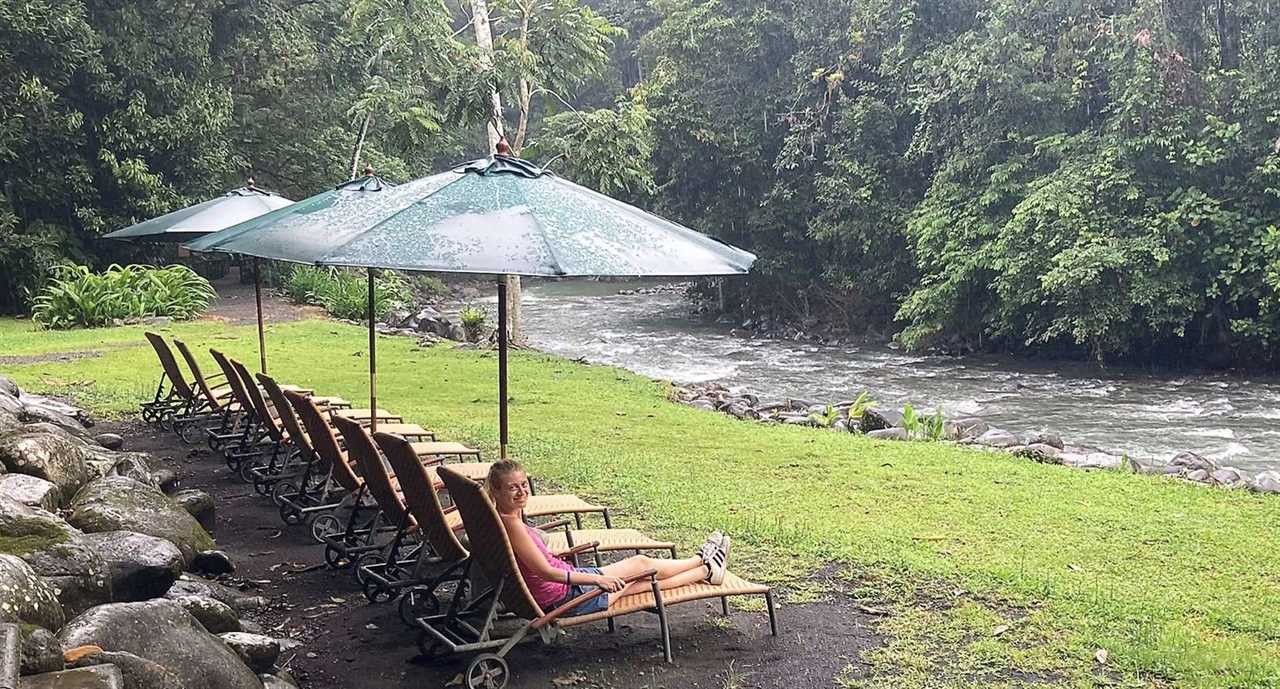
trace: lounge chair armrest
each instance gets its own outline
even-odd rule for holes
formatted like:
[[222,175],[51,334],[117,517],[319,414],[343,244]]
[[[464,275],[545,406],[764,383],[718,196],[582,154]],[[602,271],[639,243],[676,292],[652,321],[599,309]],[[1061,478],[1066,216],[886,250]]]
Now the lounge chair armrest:
[[573,547],[566,551],[560,553],[556,553],[555,556],[563,559],[576,556],[583,553],[592,551],[598,548],[600,544],[597,540],[592,542],[586,543]]
[[574,523],[570,518],[565,518],[541,524],[535,524],[534,526],[539,529],[545,531],[549,531],[570,526]]
[[[601,595],[608,595],[605,590],[598,588],[594,591],[585,593],[569,601],[530,623],[530,630],[537,630],[549,624],[580,605]],[[644,579],[656,580],[657,570],[648,570],[622,580],[627,584]]]

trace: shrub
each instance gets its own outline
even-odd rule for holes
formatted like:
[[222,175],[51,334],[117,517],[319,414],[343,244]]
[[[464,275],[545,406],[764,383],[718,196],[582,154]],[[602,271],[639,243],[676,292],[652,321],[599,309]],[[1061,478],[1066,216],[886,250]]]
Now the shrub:
[[[334,318],[353,320],[366,320],[368,310],[368,290],[367,277],[363,271],[305,266],[295,267],[283,286],[292,301],[299,303],[320,305]],[[380,319],[392,310],[410,302],[411,297],[408,285],[400,275],[391,271],[382,271],[375,279],[375,318]]]
[[309,266],[295,266],[284,283],[284,290],[292,302],[300,304],[320,304],[324,294],[330,290],[335,280],[332,269]]
[[85,266],[67,265],[57,267],[52,278],[35,298],[32,316],[35,321],[48,328],[94,327],[110,324],[113,320],[165,316],[181,320],[194,318],[204,311],[216,294],[208,281],[186,266],[176,265],[160,268],[139,265],[121,266],[112,264],[104,273],[95,273]]
[[474,306],[466,306],[459,313],[459,318],[461,322],[465,338],[469,342],[477,342],[482,338],[485,325],[488,315],[482,308]]

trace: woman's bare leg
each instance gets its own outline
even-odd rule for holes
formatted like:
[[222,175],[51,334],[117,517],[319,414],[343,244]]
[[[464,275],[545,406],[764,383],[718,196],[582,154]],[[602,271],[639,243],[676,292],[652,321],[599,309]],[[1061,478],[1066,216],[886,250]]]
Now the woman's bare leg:
[[672,577],[693,570],[701,571],[705,576],[706,566],[702,559],[698,557],[679,559],[651,558],[647,556],[637,555],[602,567],[601,571],[606,575],[625,579],[650,570],[655,570],[660,580]]
[[[658,581],[659,588],[663,590],[672,589],[692,584],[705,582],[707,578],[707,573],[705,565],[697,569],[692,569]],[[652,584],[650,580],[645,579],[631,583],[621,591],[610,594],[610,602],[624,596],[652,591]]]

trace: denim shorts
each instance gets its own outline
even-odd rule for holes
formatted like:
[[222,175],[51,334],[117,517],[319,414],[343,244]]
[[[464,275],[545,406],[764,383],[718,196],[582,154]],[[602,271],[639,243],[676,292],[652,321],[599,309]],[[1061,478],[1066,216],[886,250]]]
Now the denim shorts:
[[[586,615],[602,611],[608,608],[609,593],[602,593],[567,612],[564,616],[575,616]],[[597,586],[576,584],[571,586],[568,594],[556,607],[567,603],[571,600],[586,593],[597,591]],[[574,572],[598,575],[603,573],[599,568],[589,567],[575,568]]]

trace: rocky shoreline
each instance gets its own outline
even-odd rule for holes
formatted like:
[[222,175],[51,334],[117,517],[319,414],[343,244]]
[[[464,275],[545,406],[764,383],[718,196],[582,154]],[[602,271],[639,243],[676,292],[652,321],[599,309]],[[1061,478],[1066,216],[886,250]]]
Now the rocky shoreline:
[[1267,494],[1280,494],[1280,471],[1266,471],[1251,475],[1235,467],[1221,466],[1209,459],[1190,452],[1178,453],[1163,463],[1114,454],[1095,448],[1071,444],[1049,431],[1034,431],[1018,434],[991,426],[980,418],[936,419],[916,416],[914,410],[880,409],[858,400],[823,403],[798,399],[769,401],[752,394],[732,391],[724,385],[705,383],[675,387],[673,399],[692,407],[722,413],[744,421],[801,426],[832,432],[853,433],[888,441],[949,442],[1008,454],[1038,462],[1090,470],[1120,470],[1165,476],[1197,484]]
[[215,505],[206,492],[179,489],[174,472],[147,454],[122,451],[126,441],[117,434],[92,434],[93,421],[83,411],[54,400],[24,393],[8,378],[0,379],[0,687],[41,689],[289,689],[297,685],[277,664],[281,651],[301,645],[292,640],[272,638],[241,614],[262,607],[267,602],[214,580],[235,570],[231,557],[216,548],[211,534]]

